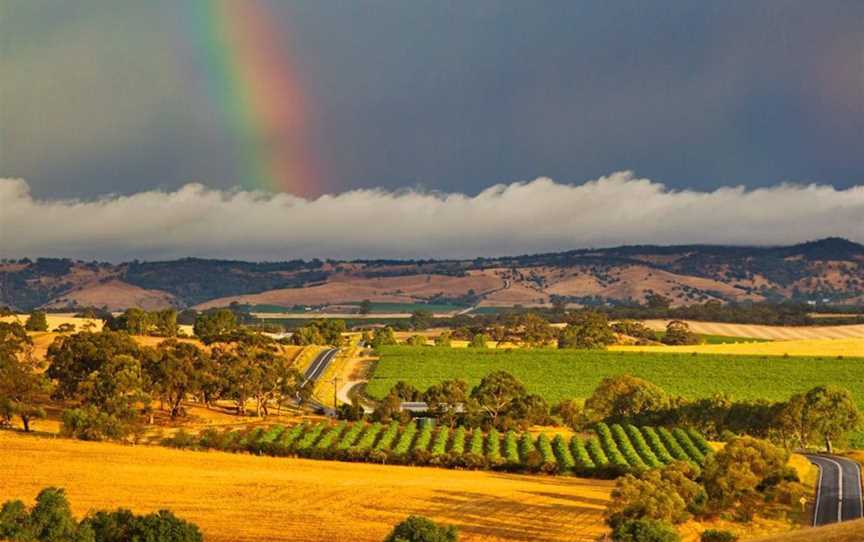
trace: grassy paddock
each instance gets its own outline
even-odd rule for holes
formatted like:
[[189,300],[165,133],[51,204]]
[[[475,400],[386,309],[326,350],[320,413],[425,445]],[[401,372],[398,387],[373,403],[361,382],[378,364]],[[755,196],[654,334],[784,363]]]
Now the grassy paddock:
[[605,376],[627,373],[649,380],[671,393],[690,398],[698,398],[726,392],[736,399],[756,399],[785,400],[791,395],[822,384],[833,384],[847,388],[856,398],[859,408],[864,409],[864,358],[808,357],[795,357],[669,353],[620,352],[539,349],[535,350],[488,350],[427,347],[392,346],[383,348],[381,359],[367,388],[369,394],[377,398],[383,397],[397,381],[403,380],[422,390],[443,380],[461,378],[473,386],[485,375],[496,370],[507,370],[524,383],[531,392],[540,394],[552,403],[567,398],[586,398]]

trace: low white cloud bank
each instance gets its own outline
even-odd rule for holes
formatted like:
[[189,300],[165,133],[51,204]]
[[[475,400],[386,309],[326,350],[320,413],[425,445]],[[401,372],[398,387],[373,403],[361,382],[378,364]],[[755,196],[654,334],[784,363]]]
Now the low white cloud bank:
[[359,190],[307,200],[287,194],[211,190],[200,184],[189,184],[173,192],[151,191],[86,201],[33,199],[24,180],[0,179],[0,257],[46,256],[110,260],[172,258],[188,256],[267,260],[303,258],[469,258],[477,256],[509,255],[628,244],[788,244],[835,235],[864,243],[864,185],[841,190],[825,185],[782,184],[752,191],[738,185],[708,192],[668,190],[663,184],[635,177],[629,172],[620,172],[582,184],[562,184],[546,178],[493,186],[474,196],[416,191]]

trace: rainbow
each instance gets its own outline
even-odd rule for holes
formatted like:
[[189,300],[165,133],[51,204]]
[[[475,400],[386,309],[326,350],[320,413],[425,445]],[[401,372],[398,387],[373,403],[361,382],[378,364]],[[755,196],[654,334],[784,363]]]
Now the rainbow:
[[307,103],[290,56],[277,39],[278,33],[272,22],[273,18],[261,2],[248,0],[201,0],[190,3],[194,6],[193,20],[204,55],[208,93],[218,109],[225,114],[242,161],[243,185],[249,188],[278,192],[287,192],[303,196],[319,193],[321,188],[308,143]]

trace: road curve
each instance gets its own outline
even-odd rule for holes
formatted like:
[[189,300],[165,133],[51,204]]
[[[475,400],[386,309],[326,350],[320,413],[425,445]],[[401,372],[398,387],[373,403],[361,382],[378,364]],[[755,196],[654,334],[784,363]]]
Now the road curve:
[[864,504],[862,498],[861,466],[853,461],[842,457],[822,455],[807,455],[808,459],[818,467],[820,472],[819,477],[814,515],[813,525],[818,526],[862,518],[864,514]]
[[339,350],[336,348],[331,348],[323,351],[316,357],[307,369],[304,376],[305,377],[304,386],[309,382],[314,382],[323,375],[327,368],[336,356]]

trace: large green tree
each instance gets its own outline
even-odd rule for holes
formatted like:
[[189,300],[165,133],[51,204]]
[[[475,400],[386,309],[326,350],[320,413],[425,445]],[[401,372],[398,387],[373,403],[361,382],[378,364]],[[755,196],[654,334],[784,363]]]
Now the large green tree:
[[585,402],[585,413],[591,421],[624,421],[631,420],[647,413],[656,412],[668,407],[670,403],[670,398],[661,388],[645,380],[627,374],[605,377],[592,394]]
[[605,314],[595,311],[578,311],[567,316],[568,325],[559,333],[558,348],[597,349],[604,349],[609,345],[615,343],[616,337],[610,326]]
[[123,332],[104,331],[100,333],[85,332],[59,337],[49,346],[47,353],[48,366],[47,375],[57,381],[55,396],[62,399],[74,398],[78,393],[79,386],[95,372],[99,371],[105,363],[117,356],[123,355],[135,358],[140,358],[140,348],[130,336]]
[[45,417],[45,413],[39,404],[40,398],[50,390],[50,384],[42,372],[42,365],[32,354],[33,343],[22,326],[17,323],[0,323],[0,422],[9,423],[14,415],[19,417],[25,431],[30,431],[30,423],[32,419]]

